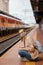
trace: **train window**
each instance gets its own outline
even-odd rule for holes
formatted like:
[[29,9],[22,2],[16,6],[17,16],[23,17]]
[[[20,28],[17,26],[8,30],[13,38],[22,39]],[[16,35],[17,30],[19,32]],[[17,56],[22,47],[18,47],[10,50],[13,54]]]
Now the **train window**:
[[3,30],[5,26],[5,18],[2,17],[1,20]]

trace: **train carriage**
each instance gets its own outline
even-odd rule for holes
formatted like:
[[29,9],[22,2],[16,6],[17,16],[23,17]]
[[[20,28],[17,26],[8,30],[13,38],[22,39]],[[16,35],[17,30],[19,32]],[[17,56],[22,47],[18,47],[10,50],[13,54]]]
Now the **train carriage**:
[[14,30],[14,29],[19,27],[20,24],[24,24],[20,21],[22,20],[18,18],[10,15],[4,12],[0,11],[0,36],[2,36],[16,32]]

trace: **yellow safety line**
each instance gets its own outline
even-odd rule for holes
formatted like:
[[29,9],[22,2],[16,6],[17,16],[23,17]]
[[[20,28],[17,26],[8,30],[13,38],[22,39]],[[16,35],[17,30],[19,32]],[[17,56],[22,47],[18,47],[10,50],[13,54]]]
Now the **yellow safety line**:
[[37,38],[37,31],[36,30],[33,37],[35,41]]
[[30,61],[26,62],[26,65],[35,65],[35,62],[31,62]]

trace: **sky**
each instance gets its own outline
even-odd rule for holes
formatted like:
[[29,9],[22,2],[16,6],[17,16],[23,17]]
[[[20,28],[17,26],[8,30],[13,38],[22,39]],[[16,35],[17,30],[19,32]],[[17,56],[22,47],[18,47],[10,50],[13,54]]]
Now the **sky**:
[[9,5],[9,12],[10,14],[19,18],[23,21],[22,22],[29,24],[32,23],[36,23],[33,12],[31,5],[30,0],[10,0]]

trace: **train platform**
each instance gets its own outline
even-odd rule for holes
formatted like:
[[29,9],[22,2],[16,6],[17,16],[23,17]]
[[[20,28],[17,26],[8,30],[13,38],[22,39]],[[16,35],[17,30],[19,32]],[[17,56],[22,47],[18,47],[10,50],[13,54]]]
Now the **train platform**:
[[[33,62],[31,61],[24,62],[19,59],[18,56],[19,47],[23,46],[23,42],[21,42],[21,39],[18,43],[8,50],[5,54],[0,57],[0,65],[39,65],[37,64],[42,65],[43,65],[43,52],[41,55],[40,53],[39,61],[35,62],[34,60]],[[37,27],[33,29],[27,36],[27,37],[30,36],[35,40],[41,41],[40,42],[43,46],[43,31],[42,31],[38,28]],[[27,40],[26,39],[26,41],[27,41]]]

